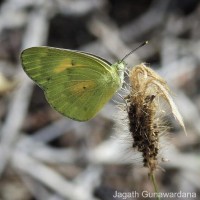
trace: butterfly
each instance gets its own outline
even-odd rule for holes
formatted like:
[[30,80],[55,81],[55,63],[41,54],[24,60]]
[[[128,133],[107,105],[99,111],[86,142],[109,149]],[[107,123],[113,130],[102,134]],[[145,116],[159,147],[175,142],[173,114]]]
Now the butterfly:
[[94,117],[99,111],[112,97],[122,86],[124,78],[125,64],[124,60],[131,52],[121,60],[113,64],[104,59],[92,54],[80,51],[47,47],[33,47],[24,50],[21,54],[21,61],[23,68],[26,73],[37,85],[43,89],[46,99],[53,108],[65,116],[78,121],[86,121]]

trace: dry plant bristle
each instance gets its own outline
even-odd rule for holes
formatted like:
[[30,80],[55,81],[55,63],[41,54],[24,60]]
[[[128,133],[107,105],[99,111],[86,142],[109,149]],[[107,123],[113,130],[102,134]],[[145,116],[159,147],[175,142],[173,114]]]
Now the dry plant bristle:
[[133,139],[133,143],[132,147],[137,149],[138,151],[142,153],[143,161],[143,165],[149,168],[149,173],[153,173],[153,172],[158,166],[158,156],[160,147],[159,138],[161,134],[166,128],[162,121],[163,115],[160,109],[160,100],[165,100],[169,104],[173,114],[185,131],[184,123],[181,116],[178,110],[169,93],[169,89],[164,79],[163,79],[155,72],[151,69],[147,67],[143,64],[140,64],[132,69],[129,76],[130,86],[130,94],[126,97],[128,108],[128,112],[129,130],[131,134]]

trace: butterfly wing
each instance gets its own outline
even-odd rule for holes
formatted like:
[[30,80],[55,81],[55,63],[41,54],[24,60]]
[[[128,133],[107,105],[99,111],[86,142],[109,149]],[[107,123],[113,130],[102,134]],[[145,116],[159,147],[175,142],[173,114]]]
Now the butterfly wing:
[[82,52],[46,47],[34,47],[25,50],[22,52],[21,57],[22,64],[25,71],[31,79],[35,81],[44,91],[47,99],[51,106],[55,108],[60,113],[70,118],[80,121],[85,121],[91,118],[102,108],[105,103],[111,99],[113,95],[120,86],[120,79],[116,68],[112,67],[110,63],[100,58],[93,55]]

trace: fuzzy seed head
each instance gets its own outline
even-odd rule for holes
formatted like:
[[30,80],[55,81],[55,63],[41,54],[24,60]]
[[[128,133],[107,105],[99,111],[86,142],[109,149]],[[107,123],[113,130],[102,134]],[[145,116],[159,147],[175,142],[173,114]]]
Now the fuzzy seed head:
[[160,111],[160,101],[165,101],[170,107],[174,116],[178,121],[185,131],[184,123],[181,116],[169,93],[169,88],[166,83],[164,79],[151,69],[147,67],[143,64],[140,64],[132,69],[129,74],[130,89],[129,94],[125,98],[128,107],[127,109],[128,115],[129,131],[133,139],[132,147],[136,149],[142,154],[143,160],[143,166],[149,168],[149,172],[152,173],[158,166],[159,161],[158,157],[160,149],[160,135],[167,130],[167,128],[163,121],[163,118],[166,114]]

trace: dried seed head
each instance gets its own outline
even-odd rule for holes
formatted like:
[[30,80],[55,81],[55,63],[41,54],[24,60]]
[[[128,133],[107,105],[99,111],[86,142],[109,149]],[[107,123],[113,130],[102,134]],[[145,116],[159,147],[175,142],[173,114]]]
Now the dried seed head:
[[143,165],[149,168],[151,174],[158,166],[159,161],[158,157],[160,149],[160,135],[167,129],[166,125],[163,125],[163,121],[162,119],[166,113],[161,112],[160,107],[160,101],[163,100],[169,104],[173,114],[185,131],[184,123],[181,116],[169,93],[169,89],[164,79],[163,79],[156,73],[151,69],[147,67],[143,64],[140,64],[132,69],[129,76],[130,86],[130,90],[129,95],[125,98],[127,102],[128,108],[128,116],[129,130],[133,139],[132,147],[137,149],[142,154],[143,160]]

